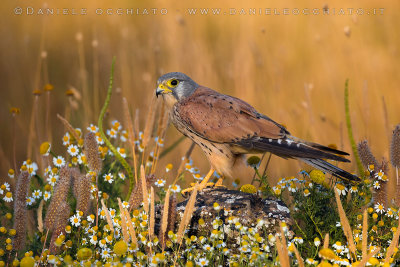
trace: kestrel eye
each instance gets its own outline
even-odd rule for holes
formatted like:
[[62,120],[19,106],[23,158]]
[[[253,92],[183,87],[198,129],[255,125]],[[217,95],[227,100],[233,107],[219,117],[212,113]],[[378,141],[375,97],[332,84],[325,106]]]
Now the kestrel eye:
[[173,79],[173,80],[170,81],[170,85],[173,86],[179,85],[178,84],[178,80]]

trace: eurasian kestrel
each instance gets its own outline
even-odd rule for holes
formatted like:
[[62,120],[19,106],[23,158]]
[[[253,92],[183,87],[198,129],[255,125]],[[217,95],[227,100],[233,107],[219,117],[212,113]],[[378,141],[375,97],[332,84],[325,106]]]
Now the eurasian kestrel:
[[215,170],[223,175],[232,177],[232,169],[238,164],[243,164],[243,154],[270,152],[280,157],[298,159],[316,168],[340,178],[351,181],[359,181],[358,177],[343,170],[329,163],[324,159],[346,162],[350,161],[342,156],[350,154],[318,144],[302,140],[291,135],[285,128],[268,117],[259,113],[249,104],[237,98],[219,93],[211,89],[199,85],[184,73],[172,72],[161,76],[157,82],[156,96],[161,95],[167,105],[171,110],[170,115],[171,121],[180,132],[191,139],[200,146],[210,162],[211,170],[203,181],[204,185]]

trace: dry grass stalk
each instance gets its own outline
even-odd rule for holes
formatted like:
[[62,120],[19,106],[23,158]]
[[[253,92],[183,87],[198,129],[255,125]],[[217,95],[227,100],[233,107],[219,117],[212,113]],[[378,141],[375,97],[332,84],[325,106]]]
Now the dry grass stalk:
[[342,205],[339,194],[338,194],[337,190],[334,190],[339,213],[340,219],[341,224],[345,235],[349,244],[349,249],[351,253],[356,254],[356,248],[353,237],[352,231],[348,220]]
[[182,241],[185,230],[191,219],[193,213],[197,194],[200,184],[198,183],[197,182],[192,193],[188,201],[181,221],[178,229],[177,236],[177,243],[180,245]]
[[151,209],[150,210],[150,214],[149,233],[149,239],[152,240],[154,235],[155,219],[155,200],[154,189],[155,188],[151,187],[150,201],[150,205]]
[[[157,130],[157,137],[162,139],[164,138],[168,122],[168,113],[166,110],[165,102],[163,100],[161,107]],[[155,172],[158,161],[158,155],[160,151],[160,147],[158,142],[157,142],[154,155],[154,160],[151,169],[151,173],[153,173]]]
[[99,154],[99,148],[96,140],[96,136],[94,133],[90,132],[86,134],[84,141],[84,153],[86,157],[88,166],[90,170],[96,172],[94,173],[98,174],[101,172],[102,166],[102,161]]
[[390,130],[388,114],[386,100],[385,102],[385,97],[386,96],[382,95],[382,105],[384,117],[384,119],[387,137],[389,138],[390,136]]
[[362,234],[362,258],[365,258],[367,255],[368,233],[368,216],[366,208],[363,213],[363,217]]
[[126,217],[126,210],[123,208],[122,203],[120,198],[117,198],[119,207],[120,209],[121,225],[123,238],[126,243],[129,243],[129,237],[127,224]]
[[43,212],[44,201],[43,198],[40,202],[37,212],[38,229],[42,234],[43,231],[43,220],[42,216]]
[[125,97],[123,99],[123,104],[124,122],[126,126],[127,124],[128,136],[131,147],[132,154],[134,162],[135,182],[136,185],[138,183],[137,176],[137,165],[136,160],[135,141],[136,137],[132,121],[131,116],[129,110],[128,103]]
[[386,256],[385,259],[385,263],[389,263],[390,259],[392,256],[396,247],[398,247],[400,234],[400,217],[399,220],[398,226],[388,249],[387,250]]
[[148,197],[147,184],[145,175],[145,171],[143,165],[140,166],[141,178],[142,196],[142,200],[144,204],[144,209],[147,215],[148,213],[149,215],[149,206]]
[[127,223],[131,239],[132,244],[134,244],[137,248],[137,240],[136,235],[132,221],[128,211],[126,210],[124,210],[126,218],[127,218]]
[[83,212],[84,215],[87,215],[90,208],[91,186],[92,185],[91,181],[91,177],[83,174],[78,175],[77,184],[77,202],[76,209]]
[[283,267],[290,267],[288,254],[284,252],[284,246],[286,249],[286,244],[283,244],[279,236],[280,235],[276,235],[276,246],[278,254],[280,266]]
[[329,234],[328,232],[325,236],[323,246],[323,248],[328,248],[329,246]]
[[[37,115],[35,114],[39,113],[37,111],[39,105],[38,102],[38,98],[39,97],[35,96],[33,106],[32,104],[32,109],[31,114],[29,128],[28,142],[27,151],[27,158],[32,158],[32,152],[34,140],[36,136],[35,132],[35,128],[36,120],[35,122]],[[13,128],[15,129],[15,121],[12,123],[14,124]],[[16,165],[15,163],[14,170],[17,170]],[[14,134],[14,138],[15,140],[15,136]],[[14,120],[16,119],[14,118],[13,118]]]
[[157,131],[157,136],[162,136],[162,134],[165,129],[166,125],[165,120],[166,122],[166,115],[168,114],[166,110],[165,101],[162,101],[160,109],[160,114],[158,122]]
[[54,229],[54,223],[58,215],[58,211],[62,205],[62,204],[66,202],[71,183],[71,169],[67,167],[62,167],[59,172],[59,179],[55,187],[53,196],[47,210],[45,221],[45,228],[50,230]]
[[378,247],[374,249],[371,253],[367,254],[367,256],[361,260],[357,266],[360,267],[362,267],[366,265],[369,260],[377,254],[380,250],[380,248]]
[[[286,266],[290,266],[289,256],[288,252],[286,239],[285,234],[285,232],[281,221],[280,226],[280,230],[281,236],[279,237],[282,244],[282,247],[281,247],[284,257],[282,260],[288,265]],[[283,264],[282,266],[284,266]]]
[[148,113],[146,120],[146,124],[143,133],[143,137],[142,144],[144,148],[146,148],[150,141],[154,126],[155,116],[157,108],[159,102],[157,101],[156,100],[154,95],[153,95]]
[[140,126],[139,127],[140,121],[140,117],[139,119],[140,111],[139,109],[136,109],[135,113],[134,124],[134,133],[137,138],[139,136],[139,132]]
[[104,203],[103,199],[101,199],[101,201],[102,207],[105,212],[106,218],[106,220],[109,226],[112,233],[114,232],[113,222],[110,214],[108,209]]
[[55,242],[59,235],[65,233],[65,228],[68,224],[68,221],[70,213],[70,208],[67,202],[65,202],[61,204],[60,208],[57,213],[57,218],[54,223],[54,230],[51,237],[50,245],[49,249],[51,254],[55,255],[59,250],[59,248],[56,244]]
[[161,244],[162,248],[163,252],[164,251],[165,245],[165,237],[168,224],[169,203],[170,201],[170,192],[172,192],[168,189],[166,194],[164,203],[163,212],[161,223],[161,227],[159,235],[159,240]]
[[301,267],[304,267],[305,266],[304,263],[303,259],[301,257],[299,252],[294,244],[293,243],[293,247],[297,261],[298,261],[298,265]]
[[359,143],[357,147],[358,153],[360,157],[362,163],[365,169],[366,168],[367,169],[370,164],[371,166],[371,164],[375,166],[375,168],[378,168],[378,163],[375,157],[371,151],[367,140],[366,140],[359,142]]
[[28,172],[24,171],[19,174],[17,183],[15,191],[14,210],[14,224],[12,228],[16,230],[16,234],[13,240],[13,251],[17,251],[24,248],[26,236],[27,220],[27,215],[26,200],[29,188],[30,181],[30,177]]
[[177,203],[177,199],[175,194],[174,194],[171,196],[170,197],[168,211],[168,220],[166,234],[170,231],[175,231],[175,225],[177,214],[176,209]]
[[76,140],[78,141],[80,138],[78,134],[71,124],[63,117],[61,115],[57,114],[57,118],[61,121],[67,130],[75,139]]

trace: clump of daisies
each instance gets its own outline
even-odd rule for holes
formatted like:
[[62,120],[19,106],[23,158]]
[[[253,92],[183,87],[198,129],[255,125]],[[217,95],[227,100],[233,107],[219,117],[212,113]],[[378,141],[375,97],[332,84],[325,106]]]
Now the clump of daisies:
[[[293,176],[279,179],[278,184],[270,185],[264,170],[260,170],[260,158],[250,157],[247,164],[255,170],[254,183],[239,186],[240,181],[233,181],[232,187],[246,193],[267,197],[274,196],[286,202],[294,222],[289,235],[289,226],[282,222],[280,233],[274,235],[267,231],[268,226],[262,219],[250,227],[242,224],[239,217],[227,216],[225,220],[215,215],[208,226],[201,217],[196,223],[203,231],[197,235],[191,234],[189,224],[180,239],[178,227],[168,225],[164,237],[160,233],[160,209],[164,209],[168,194],[169,207],[173,207],[181,199],[182,185],[181,180],[199,182],[204,179],[204,175],[195,165],[192,159],[184,157],[176,168],[170,162],[164,166],[157,165],[164,142],[162,131],[156,131],[158,136],[149,138],[139,131],[132,137],[119,121],[113,119],[103,136],[96,125],[91,124],[83,130],[78,128],[65,133],[61,139],[64,149],[56,152],[50,143],[46,142],[40,145],[41,160],[25,159],[16,170],[10,169],[6,175],[8,180],[0,185],[0,209],[3,220],[0,229],[0,267],[10,262],[15,266],[31,266],[35,264],[76,265],[112,265],[120,263],[129,266],[135,265],[230,266],[272,266],[280,263],[280,257],[286,257],[293,266],[301,261],[310,266],[349,266],[362,260],[363,248],[363,224],[366,218],[368,231],[366,249],[369,254],[380,248],[367,262],[372,265],[383,265],[386,259],[392,264],[398,264],[399,258],[398,247],[392,244],[399,226],[399,207],[377,200],[373,192],[381,189],[389,177],[384,171],[370,164],[363,183],[351,185],[333,179],[319,170],[303,171]],[[25,247],[16,253],[14,249],[17,232],[14,228],[13,208],[17,197],[15,190],[15,180],[22,171],[29,175],[29,181],[26,185],[27,194],[23,207],[37,215],[33,229],[38,229],[26,239]],[[54,216],[54,227],[47,234],[47,216],[50,212],[51,202],[58,197],[57,188],[64,176],[67,168],[77,180],[69,184],[64,196],[66,200],[59,203],[66,211],[61,217],[66,219],[60,223]],[[139,179],[142,171],[132,166],[134,155],[137,162],[143,163],[143,171],[154,179],[143,179],[147,184],[143,187],[138,180],[132,191],[137,193],[131,203],[129,197],[130,173],[116,158],[115,152],[129,163]],[[335,200],[335,192],[338,194],[350,226],[352,238],[356,251],[352,253],[352,245],[348,242]],[[85,154],[85,134],[92,132],[92,139],[97,145],[96,150]],[[100,167],[90,167],[93,153],[99,158],[101,164],[91,164]],[[213,203],[213,209],[223,212],[221,203]],[[109,149],[106,138],[116,149]],[[211,181],[221,177],[215,172]],[[154,206],[159,208],[154,219]],[[230,237],[235,232],[234,243]],[[329,241],[325,240],[328,233]]]

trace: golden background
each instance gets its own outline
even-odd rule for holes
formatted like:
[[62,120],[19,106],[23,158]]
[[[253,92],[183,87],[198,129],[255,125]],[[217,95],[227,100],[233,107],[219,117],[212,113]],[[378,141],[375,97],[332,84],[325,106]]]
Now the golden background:
[[[334,143],[341,149],[351,152],[345,125],[344,102],[344,82],[349,79],[351,115],[356,141],[367,138],[376,157],[389,156],[388,144],[392,129],[400,120],[399,104],[400,60],[399,1],[363,1],[358,3],[345,1],[328,2],[288,1],[281,3],[274,1],[199,1],[195,3],[179,1],[69,1],[1,1],[0,79],[1,83],[0,112],[1,125],[0,178],[5,179],[9,168],[13,168],[13,143],[16,142],[16,159],[18,167],[28,157],[36,157],[40,143],[46,140],[51,140],[56,154],[65,154],[60,141],[65,130],[55,114],[67,115],[73,126],[85,129],[89,123],[97,123],[98,114],[105,97],[112,57],[116,55],[115,84],[108,120],[115,119],[123,121],[121,103],[122,96],[127,98],[132,109],[140,109],[142,131],[144,126],[148,107],[155,90],[155,84],[159,75],[171,71],[180,71],[187,74],[200,84],[243,99],[274,120],[285,125],[293,135],[327,145]],[[282,13],[282,8],[327,8],[345,9],[346,15],[188,15],[187,8],[221,8],[225,11],[255,8],[276,8]],[[294,175],[301,170],[298,163],[273,157],[267,173],[273,179]],[[36,11],[46,5],[51,8],[87,9],[87,15],[26,15],[26,7],[33,7]],[[94,15],[96,8],[146,9],[157,8],[157,15]],[[161,167],[170,162],[176,166],[191,143],[186,139],[176,150],[161,161]],[[33,90],[42,89],[47,82],[55,86],[50,95],[50,116],[47,124],[45,115],[47,96],[34,97]],[[362,8],[367,11],[384,7],[383,15],[349,15],[346,8]],[[193,155],[195,165],[205,172],[210,168],[200,150],[196,148]],[[31,149],[28,144],[32,111],[35,105],[38,112]],[[71,105],[65,95],[66,89],[75,88],[83,97]],[[178,139],[180,134],[171,126],[166,135],[166,147]],[[9,110],[12,106],[20,108],[20,114],[16,116],[15,135],[13,131],[13,120]],[[354,172],[357,168],[353,164],[339,164],[348,171]],[[15,7],[22,7],[25,14],[14,15]],[[160,8],[168,9],[168,15],[160,15]],[[393,171],[388,177],[393,178]]]

